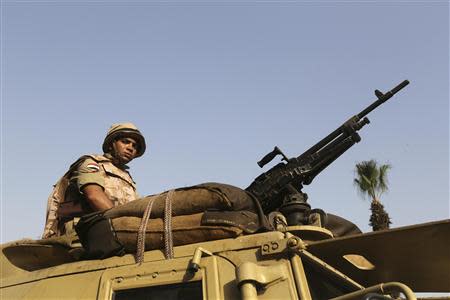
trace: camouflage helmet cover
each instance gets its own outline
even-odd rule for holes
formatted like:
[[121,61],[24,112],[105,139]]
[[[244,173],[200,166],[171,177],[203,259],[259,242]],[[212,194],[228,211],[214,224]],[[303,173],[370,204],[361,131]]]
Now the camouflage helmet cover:
[[103,143],[102,148],[105,153],[109,152],[112,144],[117,138],[122,137],[127,137],[134,138],[138,145],[137,153],[136,157],[139,157],[143,155],[146,149],[146,145],[144,137],[135,125],[131,123],[117,123],[112,125],[108,131]]

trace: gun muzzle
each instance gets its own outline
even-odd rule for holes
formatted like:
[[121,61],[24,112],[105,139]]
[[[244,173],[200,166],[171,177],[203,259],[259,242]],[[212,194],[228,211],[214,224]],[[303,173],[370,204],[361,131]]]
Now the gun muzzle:
[[375,90],[375,94],[377,97],[377,98],[383,102],[387,101],[389,99],[393,96],[398,92],[409,84],[409,80],[405,80],[391,90],[384,94],[378,90]]
[[395,94],[405,87],[410,83],[408,80],[405,80],[399,84],[391,90],[383,94],[380,90],[375,90],[375,94],[378,99],[358,114],[356,116],[360,119],[361,119],[380,105],[387,101],[389,99]]
[[395,94],[402,89],[407,86],[410,82],[407,80],[405,80],[391,90],[390,92],[393,94]]

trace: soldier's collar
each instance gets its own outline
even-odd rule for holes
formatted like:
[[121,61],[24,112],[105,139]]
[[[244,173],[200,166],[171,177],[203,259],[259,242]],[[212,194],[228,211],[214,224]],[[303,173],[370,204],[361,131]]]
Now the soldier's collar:
[[109,153],[105,153],[104,156],[111,161],[114,165],[120,169],[124,170],[128,170],[129,168],[130,167],[124,164],[119,164],[115,158]]

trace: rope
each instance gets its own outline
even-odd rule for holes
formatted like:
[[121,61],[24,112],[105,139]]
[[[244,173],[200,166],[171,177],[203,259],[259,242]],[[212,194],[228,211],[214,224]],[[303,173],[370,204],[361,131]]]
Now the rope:
[[146,230],[148,222],[151,212],[153,204],[155,200],[155,198],[151,199],[150,199],[145,209],[138,231],[137,244],[137,248],[135,257],[136,263],[142,264],[145,248],[145,238]]
[[164,233],[165,251],[165,255],[166,259],[172,259],[174,256],[173,246],[172,225],[172,198],[174,191],[175,190],[170,190],[167,195],[165,199],[164,220]]

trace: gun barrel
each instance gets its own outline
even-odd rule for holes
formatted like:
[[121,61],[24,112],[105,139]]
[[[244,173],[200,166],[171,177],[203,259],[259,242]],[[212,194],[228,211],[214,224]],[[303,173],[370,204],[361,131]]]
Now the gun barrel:
[[[352,117],[349,121],[353,119],[356,123],[363,119],[366,115],[390,98],[399,91],[409,84],[409,80],[405,80],[390,91],[384,94],[377,90],[375,93],[379,99],[370,105],[358,114]],[[347,121],[324,138],[320,141],[307,150],[297,158],[302,159],[318,151],[327,145],[332,142],[337,138],[343,133],[343,129]],[[334,141],[338,143],[348,135],[344,135],[341,139]],[[360,128],[356,129],[359,130]]]
[[405,87],[410,83],[408,80],[405,80],[399,84],[387,93],[383,94],[377,90],[375,93],[377,95],[378,99],[373,103],[358,114],[357,115],[359,119],[361,119],[380,105],[387,101],[389,99],[395,94]]
[[397,86],[391,90],[391,93],[394,94],[396,93],[405,87],[410,83],[408,80],[405,80]]

